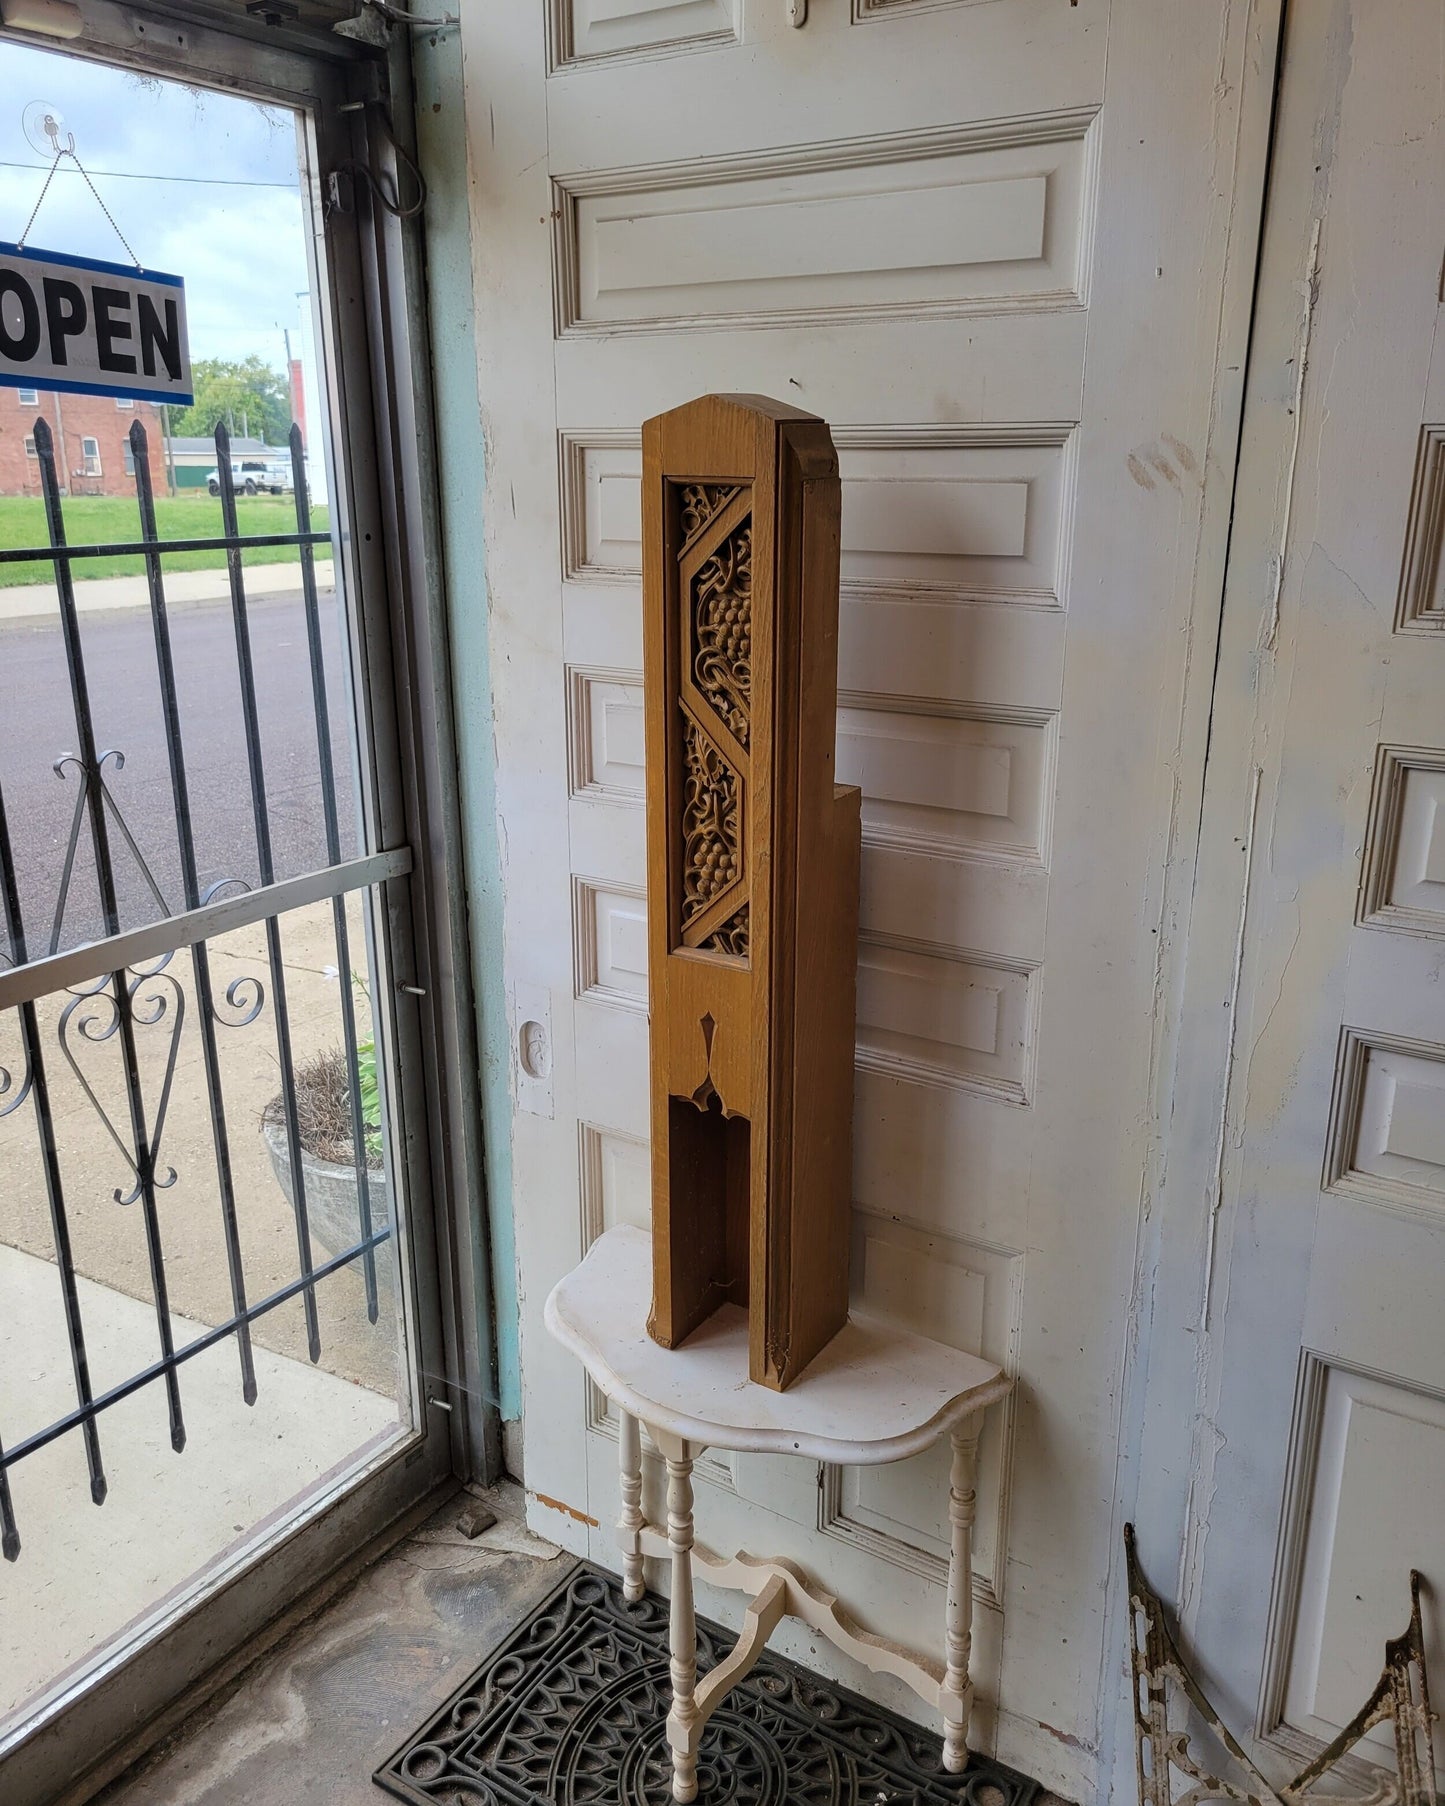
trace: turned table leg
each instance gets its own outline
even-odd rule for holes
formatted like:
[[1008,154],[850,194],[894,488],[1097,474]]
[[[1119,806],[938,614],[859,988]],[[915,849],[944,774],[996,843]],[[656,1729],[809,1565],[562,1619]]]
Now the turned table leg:
[[641,1505],[642,1475],[639,1419],[624,1411],[620,1416],[620,1493],[621,1507],[617,1527],[618,1545],[622,1553],[623,1597],[631,1604],[643,1599],[645,1588],[641,1536],[645,1521]]
[[667,1437],[664,1449],[667,1467],[667,1527],[671,1555],[670,1654],[672,1705],[666,1725],[673,1763],[673,1796],[680,1806],[686,1806],[697,1797],[697,1746],[701,1729],[695,1695],[697,1668],[697,1641],[693,1594],[692,1551],[694,1538],[692,1473],[693,1445]]
[[966,1741],[972,1698],[972,1686],[969,1675],[972,1605],[972,1535],[975,1512],[975,1463],[981,1425],[975,1416],[953,1430],[949,1506],[951,1545],[946,1604],[945,1650],[946,1666],[941,1691],[945,1770],[955,1774],[963,1772],[969,1759]]

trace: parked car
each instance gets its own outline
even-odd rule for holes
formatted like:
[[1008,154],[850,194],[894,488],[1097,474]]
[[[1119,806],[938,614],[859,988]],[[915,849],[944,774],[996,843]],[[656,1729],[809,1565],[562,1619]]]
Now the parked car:
[[[230,460],[234,493],[251,496],[261,493],[281,495],[293,488],[289,460],[279,459],[237,458]],[[207,489],[212,496],[219,496],[221,489],[219,469],[213,469],[207,475]]]

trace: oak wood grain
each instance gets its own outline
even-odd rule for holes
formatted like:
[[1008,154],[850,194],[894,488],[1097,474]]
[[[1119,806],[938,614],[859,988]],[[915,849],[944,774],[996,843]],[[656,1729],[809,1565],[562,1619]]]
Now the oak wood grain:
[[677,1346],[724,1302],[749,1308],[751,1378],[781,1391],[846,1321],[861,793],[834,783],[840,517],[837,458],[826,423],[789,406],[753,396],[707,396],[645,423],[643,491],[646,739],[654,1287],[649,1332],[665,1346]]

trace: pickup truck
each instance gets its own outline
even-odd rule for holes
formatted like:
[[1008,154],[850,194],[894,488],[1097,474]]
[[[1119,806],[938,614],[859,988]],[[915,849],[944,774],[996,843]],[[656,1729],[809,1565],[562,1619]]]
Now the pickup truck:
[[[281,495],[292,490],[292,475],[289,459],[283,458],[267,459],[235,457],[231,461],[233,492],[250,496],[262,493]],[[219,495],[221,489],[219,469],[213,469],[207,475],[207,489],[213,497]]]

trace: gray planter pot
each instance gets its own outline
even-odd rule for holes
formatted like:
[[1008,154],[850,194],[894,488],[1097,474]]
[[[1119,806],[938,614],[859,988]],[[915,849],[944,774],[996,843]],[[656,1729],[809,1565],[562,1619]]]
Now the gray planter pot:
[[[323,1161],[302,1148],[301,1162],[310,1237],[319,1259],[339,1254],[356,1245],[361,1235],[357,1180],[354,1166]],[[294,1214],[296,1204],[286,1123],[263,1116],[261,1128],[276,1179]],[[368,1168],[368,1198],[373,1232],[391,1224],[391,1204],[386,1175],[383,1169]],[[393,1292],[394,1243],[389,1240],[376,1249],[378,1292],[389,1296]],[[348,1268],[360,1278],[363,1265],[359,1256]]]

